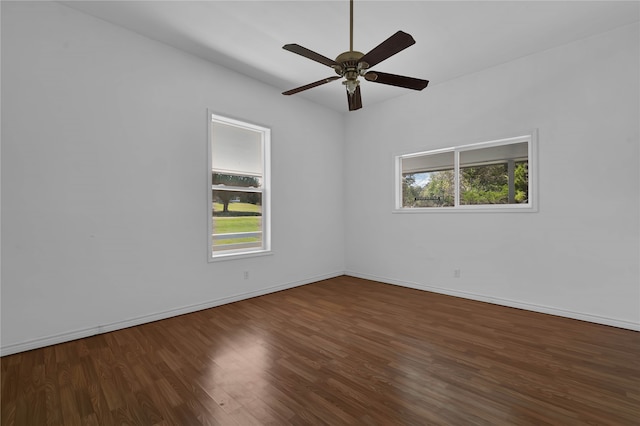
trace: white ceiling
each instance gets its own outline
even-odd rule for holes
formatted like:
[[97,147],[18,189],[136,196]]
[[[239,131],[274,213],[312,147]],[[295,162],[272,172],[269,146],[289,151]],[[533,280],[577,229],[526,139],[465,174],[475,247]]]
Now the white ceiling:
[[[430,80],[430,86],[420,92],[383,85],[361,80],[363,107],[397,96],[428,96],[429,87],[454,78],[640,20],[640,1],[593,1],[374,1],[354,0],[354,49],[365,53],[397,31],[402,30],[412,35],[417,43],[371,69]],[[306,1],[237,1],[69,1],[64,4],[224,66],[285,91],[335,74],[331,68],[282,49],[283,44],[296,43],[332,59],[349,48],[349,0]],[[338,80],[292,96],[300,96],[338,111],[347,111],[345,88]]]

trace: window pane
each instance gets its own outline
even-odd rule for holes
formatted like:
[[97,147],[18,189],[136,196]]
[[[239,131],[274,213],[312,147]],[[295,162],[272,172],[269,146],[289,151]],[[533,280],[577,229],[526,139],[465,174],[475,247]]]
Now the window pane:
[[213,190],[212,218],[213,222],[213,251],[217,252],[225,250],[231,250],[262,247],[262,192],[253,192],[218,190]]
[[459,176],[460,198],[460,205],[516,204],[528,202],[528,142],[504,145],[485,148],[460,151],[460,172]]
[[402,158],[402,208],[449,207],[454,206],[454,152],[449,152],[440,153]]

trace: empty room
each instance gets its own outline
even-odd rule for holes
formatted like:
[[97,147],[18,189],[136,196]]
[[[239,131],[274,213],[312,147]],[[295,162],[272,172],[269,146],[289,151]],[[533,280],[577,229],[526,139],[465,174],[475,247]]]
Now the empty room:
[[1,282],[0,287],[1,425],[638,425],[640,410],[640,1],[7,1],[1,2]]

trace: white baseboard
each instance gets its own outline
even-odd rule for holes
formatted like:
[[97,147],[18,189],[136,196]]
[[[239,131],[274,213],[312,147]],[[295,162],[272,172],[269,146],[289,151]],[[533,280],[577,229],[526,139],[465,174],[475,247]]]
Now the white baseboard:
[[249,292],[241,293],[197,304],[186,306],[152,314],[145,315],[120,321],[85,328],[12,344],[0,347],[0,356],[4,356],[66,342],[143,324],[173,317],[219,306],[230,303],[292,288],[311,283],[344,275],[344,271],[315,276],[300,280]]
[[345,275],[384,283],[453,296],[515,308],[579,320],[625,329],[640,331],[640,323],[636,323],[617,319],[561,309],[511,300],[498,297],[488,296],[467,292],[453,290],[427,285],[420,284],[413,282],[399,280],[351,271],[345,271]]

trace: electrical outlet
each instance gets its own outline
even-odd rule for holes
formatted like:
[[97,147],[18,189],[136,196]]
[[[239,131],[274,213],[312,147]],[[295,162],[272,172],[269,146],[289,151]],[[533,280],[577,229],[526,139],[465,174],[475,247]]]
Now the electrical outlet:
[[461,270],[459,269],[454,269],[454,277],[456,278],[460,278],[461,274]]
[[243,275],[245,280],[248,280],[249,278],[249,273],[248,271],[244,271]]

